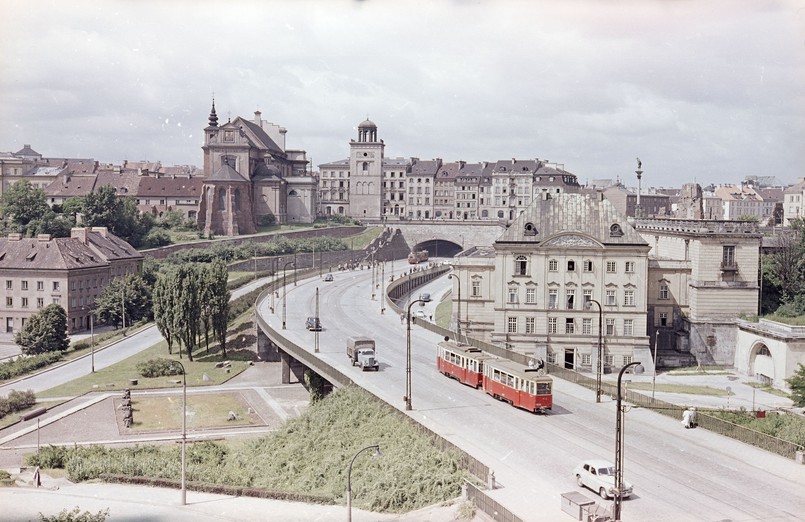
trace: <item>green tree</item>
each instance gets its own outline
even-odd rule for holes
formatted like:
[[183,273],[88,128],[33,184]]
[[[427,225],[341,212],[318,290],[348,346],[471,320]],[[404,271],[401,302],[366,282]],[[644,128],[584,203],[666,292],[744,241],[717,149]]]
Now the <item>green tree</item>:
[[153,311],[155,323],[160,333],[166,340],[168,347],[168,353],[171,354],[174,341],[178,341],[178,337],[175,326],[178,324],[174,319],[177,308],[178,291],[176,290],[177,276],[175,268],[170,268],[157,274],[156,281],[153,288]]
[[178,309],[174,313],[174,318],[179,326],[177,331],[189,360],[193,362],[193,352],[197,344],[200,328],[200,315],[202,304],[201,288],[203,284],[203,275],[200,265],[189,264],[176,267],[177,279],[176,283],[177,297],[176,305]]
[[96,300],[95,314],[103,323],[113,325],[122,324],[124,311],[126,324],[131,324],[142,319],[150,318],[152,313],[152,295],[151,288],[139,274],[129,274],[123,277],[115,277]]
[[29,222],[39,219],[51,210],[46,203],[46,199],[43,189],[35,188],[28,180],[14,182],[10,187],[4,189],[0,203],[0,210],[5,218],[24,229]]
[[[790,303],[794,298],[805,290],[805,241],[804,237],[805,227],[802,220],[794,220],[791,224],[791,230],[782,232],[775,236],[777,243],[777,247],[773,253],[763,258],[763,271],[764,283],[766,279],[779,292],[781,304]],[[764,294],[767,288],[763,288]]]
[[228,328],[228,320],[230,297],[230,293],[227,288],[228,272],[225,263],[219,260],[212,263],[208,270],[207,285],[208,292],[207,302],[209,307],[213,333],[215,337],[218,341],[222,351],[222,357],[226,358],[226,339]]
[[81,207],[84,225],[92,227],[106,227],[112,233],[128,242],[133,246],[139,247],[143,239],[153,225],[153,218],[148,214],[140,214],[135,200],[130,197],[118,197],[114,188],[110,185],[105,185],[84,197]]
[[792,392],[791,397],[795,405],[799,407],[805,407],[805,365],[799,363],[797,371],[789,378],[785,379]]
[[48,209],[42,216],[29,222],[26,232],[28,236],[33,237],[39,234],[49,234],[55,237],[69,237],[73,223],[67,218]]
[[15,341],[22,349],[22,354],[33,355],[53,351],[65,351],[69,345],[69,340],[67,336],[67,317],[64,309],[58,304],[53,303],[47,306],[29,318],[23,327],[15,336]]

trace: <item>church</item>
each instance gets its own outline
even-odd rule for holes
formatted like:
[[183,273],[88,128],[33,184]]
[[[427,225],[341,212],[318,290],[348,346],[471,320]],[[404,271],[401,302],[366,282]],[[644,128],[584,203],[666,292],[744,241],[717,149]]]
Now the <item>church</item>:
[[219,125],[214,99],[207,126],[204,130],[203,161],[204,180],[197,221],[200,230],[206,235],[234,236],[255,233],[258,226],[294,223],[313,223],[316,212],[316,180],[308,171],[309,162],[305,151],[286,148],[286,129],[263,119],[260,111],[255,111],[253,121],[239,117]]

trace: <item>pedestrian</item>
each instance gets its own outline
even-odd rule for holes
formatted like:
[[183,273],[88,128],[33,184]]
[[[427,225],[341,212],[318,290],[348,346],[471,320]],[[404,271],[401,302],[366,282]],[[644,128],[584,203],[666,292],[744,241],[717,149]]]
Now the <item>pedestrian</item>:
[[403,312],[400,316],[401,324],[403,324],[405,319],[405,315]]
[[692,428],[696,428],[698,426],[696,409],[695,407],[691,407],[690,409],[691,413],[691,420],[690,418],[691,426]]
[[685,409],[682,415],[682,424],[684,428],[688,429],[692,427],[691,419],[692,417],[692,413],[690,409]]
[[38,489],[41,485],[40,468],[38,465],[35,469],[33,476],[33,485]]

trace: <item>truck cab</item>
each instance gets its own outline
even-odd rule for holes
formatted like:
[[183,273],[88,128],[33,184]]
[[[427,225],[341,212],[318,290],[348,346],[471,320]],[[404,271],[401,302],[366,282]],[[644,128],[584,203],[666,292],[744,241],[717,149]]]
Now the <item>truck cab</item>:
[[373,339],[366,337],[350,337],[347,341],[347,354],[350,358],[353,366],[360,366],[364,372],[368,369],[379,370],[379,365],[376,358],[375,343]]

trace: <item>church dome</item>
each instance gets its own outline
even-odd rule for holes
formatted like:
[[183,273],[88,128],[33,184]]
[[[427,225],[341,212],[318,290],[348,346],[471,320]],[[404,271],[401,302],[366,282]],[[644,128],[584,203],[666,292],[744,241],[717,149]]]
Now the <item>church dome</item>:
[[367,119],[361,123],[358,128],[377,128],[376,124],[371,121]]

